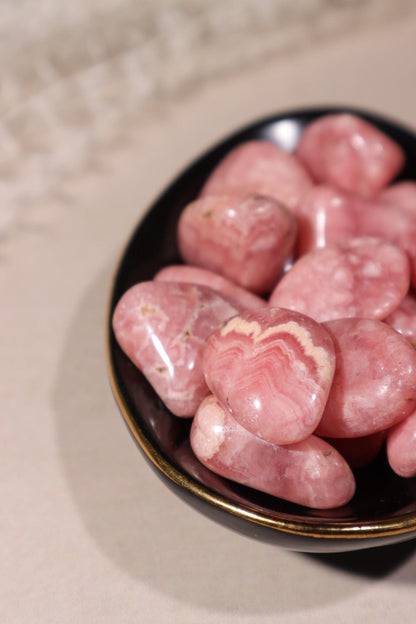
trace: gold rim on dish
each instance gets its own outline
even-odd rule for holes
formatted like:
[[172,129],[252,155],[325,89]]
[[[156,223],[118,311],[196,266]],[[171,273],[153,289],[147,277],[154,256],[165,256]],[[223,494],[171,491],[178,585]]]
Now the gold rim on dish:
[[208,488],[177,469],[160,453],[147,438],[132,414],[127,404],[116,378],[111,350],[111,325],[108,323],[107,346],[107,361],[111,388],[116,401],[129,430],[140,447],[147,457],[161,473],[175,484],[197,498],[222,510],[249,522],[277,531],[298,536],[329,539],[342,539],[355,540],[386,537],[405,534],[416,530],[416,512],[411,513],[380,521],[367,521],[360,523],[352,521],[325,521],[311,519],[307,521],[290,519],[281,516],[255,510],[242,503],[234,503],[223,496],[214,492]]

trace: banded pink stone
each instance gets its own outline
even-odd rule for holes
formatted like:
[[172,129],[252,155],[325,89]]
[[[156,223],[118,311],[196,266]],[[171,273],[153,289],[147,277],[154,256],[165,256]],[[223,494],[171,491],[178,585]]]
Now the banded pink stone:
[[193,451],[202,464],[221,476],[295,503],[313,508],[325,509],[338,507],[347,503],[353,496],[355,489],[354,477],[347,463],[333,447],[319,437],[312,435],[300,442],[285,446],[271,444],[255,436],[240,425],[214,395],[209,395],[201,404],[192,423],[190,440]]
[[205,382],[202,367],[202,352],[206,339],[216,326],[239,311],[233,304],[210,288],[191,284],[159,282],[142,282],[129,289],[121,298],[114,312],[113,325],[115,336],[121,348],[132,361],[142,372],[169,409],[177,416],[186,417],[193,416],[200,402],[209,392]]
[[216,167],[206,182],[200,196],[228,194],[231,190],[265,195],[273,197],[291,209],[296,207],[303,192],[312,185],[312,181],[308,173],[297,157],[281,149],[276,145],[268,141],[252,140],[241,144],[232,150]]
[[331,335],[335,347],[336,363],[334,378],[323,415],[315,433],[325,437],[350,438],[361,437],[389,428],[410,414],[416,407],[416,351],[408,341],[392,328],[383,322],[369,319],[349,318],[325,322],[324,326]]
[[154,280],[159,281],[166,281],[192,283],[209,287],[218,292],[234,303],[238,307],[249,310],[253,310],[268,306],[267,302],[263,299],[222,276],[209,270],[187,265],[170,265],[163,268],[154,276]]
[[405,155],[401,147],[389,137],[367,121],[353,114],[332,114],[321,117],[307,126],[301,136],[296,153],[316,182],[331,184],[343,190],[367,197],[373,197],[392,181],[405,164]]
[[269,302],[271,306],[279,306],[298,311],[311,317],[320,322],[345,317],[363,317],[377,319],[384,319],[398,306],[405,296],[409,288],[410,274],[409,260],[406,253],[398,247],[388,242],[372,237],[361,237],[351,239],[345,242],[312,251],[298,259],[293,266],[282,278],[270,296]]
[[294,246],[296,235],[296,220],[286,207],[272,198],[259,195],[233,195],[231,196],[206,196],[187,205],[181,214],[178,225],[178,242],[181,255],[186,263],[211,270],[226,277],[241,286],[257,294],[267,293],[278,280],[284,265]]
[[274,444],[291,444],[306,438],[317,427],[327,399],[335,368],[334,351],[331,338],[323,327],[304,315],[284,309],[269,308],[262,310],[242,313],[225,322],[210,335],[204,351],[203,364],[206,381],[209,388],[242,426],[255,435]]

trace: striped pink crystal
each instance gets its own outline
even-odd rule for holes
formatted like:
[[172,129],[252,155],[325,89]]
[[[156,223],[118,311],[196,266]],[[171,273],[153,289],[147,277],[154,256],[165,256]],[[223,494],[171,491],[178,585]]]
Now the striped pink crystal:
[[204,353],[203,363],[206,380],[210,389],[240,424],[256,436],[275,444],[290,444],[306,438],[316,427],[321,417],[327,398],[335,368],[334,350],[331,338],[324,328],[308,317],[288,310],[268,308],[254,312],[237,315],[215,330],[208,340]]

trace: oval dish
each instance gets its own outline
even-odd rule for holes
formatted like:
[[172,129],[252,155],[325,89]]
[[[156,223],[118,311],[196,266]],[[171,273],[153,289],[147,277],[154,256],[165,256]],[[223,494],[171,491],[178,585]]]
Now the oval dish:
[[399,143],[406,152],[407,164],[400,177],[416,180],[416,136],[401,125],[374,114],[350,108],[324,108],[291,111],[261,120],[234,133],[208,151],[178,176],[152,205],[129,240],[116,271],[110,297],[107,328],[108,365],[111,385],[117,404],[133,437],[156,472],[170,488],[186,502],[214,520],[245,535],[290,549],[308,552],[340,552],[396,543],[416,537],[416,478],[402,479],[390,470],[383,456],[368,468],[355,471],[358,491],[346,507],[322,511],[305,508],[223,479],[203,467],[193,454],[189,442],[190,420],[177,418],[169,412],[141,374],[117,346],[111,327],[111,318],[116,304],[124,292],[135,283],[151,279],[162,266],[180,262],[176,241],[176,227],[179,215],[186,204],[197,196],[207,177],[216,165],[233,147],[247,140],[266,139],[274,142],[287,151],[293,151],[305,126],[322,115],[341,112],[357,114],[372,123]]

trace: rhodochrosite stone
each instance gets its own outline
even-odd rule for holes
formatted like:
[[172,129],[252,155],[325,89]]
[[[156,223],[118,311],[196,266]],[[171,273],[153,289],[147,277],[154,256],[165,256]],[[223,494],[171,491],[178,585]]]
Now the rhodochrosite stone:
[[212,333],[207,342],[204,352],[203,364],[206,380],[210,389],[241,425],[258,437],[275,444],[290,444],[306,438],[317,426],[325,405],[334,372],[335,361],[332,341],[325,329],[308,317],[288,310],[271,308],[263,310],[243,313],[230,319]]
[[415,411],[394,427],[387,432],[387,456],[391,467],[399,476],[406,477],[411,477],[416,476],[416,411]]
[[207,286],[220,293],[239,307],[249,310],[253,310],[267,306],[267,302],[260,297],[241,287],[220,275],[208,270],[196,267],[185,265],[170,265],[162,269],[154,276],[154,280],[159,281],[184,282],[197,284]]
[[191,430],[191,443],[194,453],[203,464],[216,473],[235,481],[267,493],[308,507],[325,509],[337,507],[347,503],[353,496],[355,489],[354,477],[348,465],[339,453],[325,441],[313,435],[300,442],[286,446],[273,445],[258,438],[241,426],[221,404],[216,397],[209,395],[201,404],[194,419]]
[[409,261],[405,252],[392,244],[373,237],[361,237],[313,251],[299,258],[277,285],[269,299],[270,305],[288,308],[308,315],[320,322],[337,318],[352,317],[364,317],[376,319],[382,319],[389,315],[400,303],[408,291],[410,276]]
[[258,294],[266,293],[273,287],[281,273],[284,265],[294,246],[296,234],[296,222],[294,216],[281,204],[272,198],[259,195],[208,196],[197,200],[189,204],[182,213],[178,225],[178,244],[183,259],[189,264],[205,268],[225,276],[241,286]]
[[312,180],[304,167],[295,156],[284,151],[269,141],[248,141],[236,147],[223,159],[210,176],[201,192],[201,196],[226,194],[232,191],[240,191],[271,196],[283,203],[291,209],[296,207],[303,192],[312,185]]
[[405,160],[404,152],[399,145],[367,121],[351,114],[334,114],[321,117],[307,126],[301,136],[296,153],[317,183],[329,183],[341,189],[369,197],[375,196],[382,188],[389,184],[403,167]]
[[322,418],[317,428],[316,433],[325,437],[341,437],[346,438],[361,437],[386,429],[405,418],[416,406],[416,351],[406,339],[385,323],[368,319],[351,318],[334,320],[323,324],[331,335],[335,347],[336,361],[335,373],[328,399]]
[[142,282],[129,289],[123,296],[116,307],[113,318],[114,333],[121,348],[132,361],[143,373],[169,409],[178,416],[193,416],[202,398],[208,394],[208,389],[204,380],[202,368],[202,352],[205,341],[214,328],[226,319],[237,313],[238,309],[218,293],[209,288],[190,284],[157,282]]

